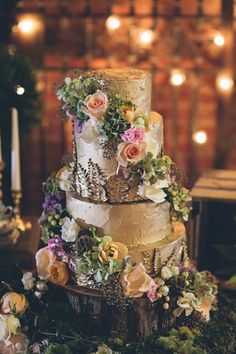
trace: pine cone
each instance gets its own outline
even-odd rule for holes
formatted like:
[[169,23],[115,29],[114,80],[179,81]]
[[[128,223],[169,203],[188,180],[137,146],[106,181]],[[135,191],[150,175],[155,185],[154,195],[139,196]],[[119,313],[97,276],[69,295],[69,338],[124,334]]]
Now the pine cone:
[[92,240],[91,236],[87,235],[81,235],[78,239],[76,244],[77,252],[80,255],[84,254],[83,253],[88,251],[91,250],[92,246]]

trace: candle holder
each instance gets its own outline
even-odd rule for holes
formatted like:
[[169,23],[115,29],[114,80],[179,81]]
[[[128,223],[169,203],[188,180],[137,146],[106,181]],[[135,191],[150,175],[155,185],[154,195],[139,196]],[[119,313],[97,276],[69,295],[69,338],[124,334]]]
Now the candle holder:
[[17,226],[18,229],[23,232],[27,230],[32,228],[32,224],[28,221],[24,221],[21,217],[20,206],[21,200],[23,195],[21,191],[12,191],[12,196],[14,204],[14,210]]
[[0,163],[0,203],[4,202],[3,201],[3,186],[2,181],[3,177],[3,173],[5,166],[5,164],[2,160]]

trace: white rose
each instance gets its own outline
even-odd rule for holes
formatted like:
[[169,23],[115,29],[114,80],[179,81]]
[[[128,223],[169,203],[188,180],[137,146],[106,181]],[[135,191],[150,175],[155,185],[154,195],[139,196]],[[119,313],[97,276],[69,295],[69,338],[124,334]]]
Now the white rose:
[[7,322],[6,320],[8,316],[4,315],[0,315],[0,341],[6,341],[10,334],[8,329]]
[[76,223],[75,219],[70,219],[69,217],[65,217],[63,220],[62,230],[62,234],[61,236],[64,241],[69,242],[75,242],[76,239],[80,230],[80,228],[78,224]]
[[154,158],[157,156],[158,152],[160,152],[161,148],[159,144],[157,143],[157,139],[153,136],[153,132],[151,131],[150,131],[145,134],[146,150],[147,152],[151,152],[152,153]]
[[7,326],[9,333],[14,334],[16,334],[17,330],[17,329],[21,327],[19,319],[12,315],[8,315],[6,320]]
[[161,277],[166,280],[170,279],[173,275],[173,273],[169,267],[165,266],[163,266],[161,270]]
[[24,284],[24,289],[26,290],[30,290],[34,287],[35,281],[36,280],[31,272],[25,272],[23,275],[22,280],[23,286]]
[[162,188],[166,188],[169,186],[169,182],[166,178],[165,180],[157,180],[157,182],[151,185],[150,184],[149,182],[144,182],[144,184],[138,187],[138,195],[149,199],[158,204],[164,202],[165,200],[166,194],[163,190]]
[[70,172],[69,168],[65,168],[60,174],[59,181],[59,186],[61,190],[66,191],[70,191],[72,190],[72,186],[73,180],[71,170]]

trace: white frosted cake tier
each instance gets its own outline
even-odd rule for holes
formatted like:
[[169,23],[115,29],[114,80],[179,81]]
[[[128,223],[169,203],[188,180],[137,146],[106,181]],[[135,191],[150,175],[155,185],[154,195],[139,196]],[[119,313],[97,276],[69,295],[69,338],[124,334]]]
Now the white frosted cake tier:
[[137,246],[150,244],[158,242],[166,238],[171,232],[171,228],[169,210],[169,203],[165,202],[160,204],[156,204],[152,202],[120,203],[115,204],[103,203],[93,203],[93,202],[80,199],[76,194],[71,193],[67,193],[66,196],[67,211],[73,216],[82,227],[93,225],[104,232],[104,234],[112,236],[113,240],[124,243],[128,246]]

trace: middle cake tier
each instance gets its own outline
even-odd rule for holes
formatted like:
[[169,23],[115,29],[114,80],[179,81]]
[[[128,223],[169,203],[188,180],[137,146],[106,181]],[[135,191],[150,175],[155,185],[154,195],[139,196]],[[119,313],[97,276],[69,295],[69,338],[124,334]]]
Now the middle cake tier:
[[80,198],[76,193],[67,193],[66,200],[68,212],[77,220],[81,227],[85,227],[92,225],[107,235],[111,235],[114,241],[121,242],[128,246],[143,245],[151,244],[162,240],[171,234],[171,229],[169,209],[169,203],[166,201],[160,204],[156,204],[149,201],[143,201],[132,203],[104,203],[94,202]]

